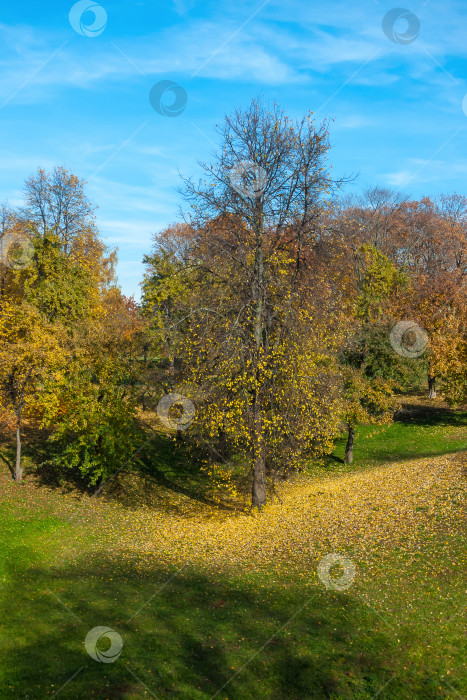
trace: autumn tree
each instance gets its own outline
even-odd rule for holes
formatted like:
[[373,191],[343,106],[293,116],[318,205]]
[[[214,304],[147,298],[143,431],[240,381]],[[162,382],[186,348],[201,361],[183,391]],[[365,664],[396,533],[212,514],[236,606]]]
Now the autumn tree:
[[[50,454],[47,463],[55,468],[56,472],[69,478],[81,477],[87,485],[100,485],[127,462],[136,448],[144,442],[144,436],[136,421],[136,359],[133,354],[133,335],[137,330],[137,322],[133,323],[125,299],[103,299],[103,307],[108,313],[100,318],[88,321],[81,329],[79,340],[73,343],[70,361],[53,385],[49,385],[48,400],[43,401],[46,408],[42,424],[52,430],[49,439]],[[120,310],[126,320],[116,317]]]
[[[400,288],[398,298],[392,305],[391,314],[386,313],[386,318],[392,317],[393,324],[404,319],[411,319],[425,329],[430,339],[430,347],[419,362],[409,361],[405,369],[413,368],[417,372],[406,372],[408,379],[411,373],[414,379],[424,365],[430,397],[436,397],[437,378],[442,379],[444,346],[442,338],[444,323],[452,314],[459,315],[465,297],[467,210],[467,199],[459,195],[443,195],[436,202],[426,197],[418,201],[409,199],[395,192],[373,187],[360,197],[344,201],[336,208],[331,224],[333,232],[348,241],[349,253],[357,251],[360,245],[371,245],[379,254],[384,255],[407,280],[405,288]],[[394,362],[389,362],[388,369],[395,369]]]
[[[84,192],[84,182],[64,168],[55,168],[50,174],[42,170],[26,181],[26,206],[14,212],[4,209],[0,244],[8,245],[8,256],[2,254],[1,334],[4,342],[2,347],[1,402],[3,408],[8,407],[15,414],[17,442],[17,476],[20,477],[21,431],[23,418],[34,420],[37,427],[46,429],[49,440],[50,461],[60,471],[84,475],[88,483],[98,483],[115,468],[118,461],[128,456],[140,436],[134,420],[136,375],[135,340],[141,322],[134,302],[124,298],[118,290],[114,276],[115,254],[106,250],[94,225],[93,209]],[[26,237],[29,245],[27,261],[21,247],[14,249],[15,240],[20,242]]]
[[12,303],[3,298],[0,304],[0,388],[1,402],[6,409],[12,411],[15,417],[16,453],[15,466],[13,472],[14,479],[19,482],[22,478],[21,458],[22,454],[22,441],[21,436],[24,418],[37,411],[38,396],[46,383],[53,382],[57,377],[66,358],[60,345],[59,329],[50,325],[32,305],[25,303]]
[[89,485],[100,485],[128,459],[137,444],[144,441],[135,417],[137,400],[139,335],[141,331],[141,321],[134,301],[123,296],[115,284],[109,285],[105,257],[100,268],[95,265],[93,256],[79,265],[75,262],[73,253],[66,257],[61,249],[43,255],[40,251],[38,258],[39,264],[47,265],[45,277],[31,278],[31,294],[44,315],[51,316],[66,329],[64,344],[69,356],[69,363],[54,385],[50,385],[42,425],[51,431],[49,441],[51,454],[48,462],[58,473],[81,478]]
[[[313,382],[333,384],[326,375],[333,346],[332,333],[323,332],[322,319],[312,317],[317,305],[311,303],[304,284],[305,258],[319,240],[323,202],[336,184],[325,169],[325,159],[329,146],[326,124],[315,127],[310,114],[298,122],[290,121],[276,105],[270,108],[260,100],[254,100],[246,111],[237,111],[220,126],[221,150],[212,164],[201,164],[205,179],[197,183],[187,179],[182,192],[191,206],[188,221],[196,236],[194,245],[200,278],[210,281],[203,288],[209,290],[204,303],[196,308],[192,321],[194,354],[193,361],[219,425],[228,415],[252,458],[252,505],[260,508],[266,501],[266,457],[280,451],[280,439],[293,433],[292,425],[298,429],[294,437],[301,446],[319,444],[326,433],[332,434],[333,391],[319,390]],[[314,410],[316,422],[304,418]],[[288,421],[288,416],[305,419],[295,423]],[[217,395],[218,401],[210,401],[211,393]],[[206,370],[208,362],[211,368],[211,379]],[[335,328],[339,328],[338,311]]]
[[[406,312],[416,319],[429,335],[430,346],[427,352],[427,373],[429,397],[436,398],[437,380],[442,379],[447,358],[444,339],[445,329],[451,336],[457,321],[462,315],[466,297],[466,265],[465,254],[467,226],[467,200],[458,195],[443,196],[436,202],[424,197],[420,202],[410,202],[406,203],[405,220],[406,238],[411,241],[410,249],[406,252],[405,267],[411,279],[411,290],[405,301]],[[451,347],[456,347],[456,341]]]
[[152,400],[154,393],[162,391],[167,394],[174,391],[178,372],[180,365],[181,345],[189,323],[196,279],[193,252],[194,231],[187,224],[175,224],[156,235],[154,241],[154,251],[143,259],[146,269],[142,284],[142,315],[146,322],[146,337],[144,347],[144,362],[141,368],[144,386],[143,400],[147,393]]
[[21,212],[22,217],[26,220],[34,223],[40,235],[45,238],[48,232],[54,232],[60,241],[63,250],[67,256],[75,246],[80,244],[85,233],[90,241],[96,236],[94,213],[95,209],[89,201],[84,190],[85,183],[63,166],[57,166],[50,173],[41,168],[25,181],[25,205]]

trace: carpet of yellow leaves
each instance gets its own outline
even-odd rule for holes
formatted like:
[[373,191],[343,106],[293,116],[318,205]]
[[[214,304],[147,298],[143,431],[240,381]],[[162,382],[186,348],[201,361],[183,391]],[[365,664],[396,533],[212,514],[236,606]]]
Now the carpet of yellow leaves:
[[448,536],[454,536],[465,528],[465,510],[467,453],[403,462],[359,472],[317,478],[301,477],[280,487],[279,498],[259,512],[234,512],[192,501],[188,496],[165,493],[163,507],[159,509],[146,505],[130,508],[96,499],[82,501],[73,515],[63,502],[56,504],[56,515],[95,524],[95,552],[111,551],[123,560],[128,557],[143,570],[156,563],[165,567],[199,567],[220,571],[290,573],[304,579],[315,573],[318,560],[330,552],[347,554],[357,562],[370,562],[376,554],[380,557],[398,547],[410,556],[427,545],[427,539],[441,531]]

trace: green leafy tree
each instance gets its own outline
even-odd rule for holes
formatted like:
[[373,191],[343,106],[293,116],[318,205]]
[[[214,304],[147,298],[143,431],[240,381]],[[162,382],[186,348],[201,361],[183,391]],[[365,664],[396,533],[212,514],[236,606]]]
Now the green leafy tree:
[[90,485],[100,485],[114,473],[122,468],[134,452],[146,439],[136,420],[138,363],[137,358],[138,338],[141,326],[134,303],[122,296],[118,289],[111,289],[101,300],[100,314],[80,325],[73,338],[70,354],[70,361],[58,381],[48,385],[48,402],[42,425],[51,429],[50,443],[54,448],[54,455],[49,461],[59,472],[73,476],[78,474]]
[[348,436],[345,451],[345,464],[352,464],[355,435],[355,429],[359,423],[385,424],[391,421],[398,406],[390,384],[378,378],[371,381],[366,378],[363,371],[348,367],[343,371],[344,389],[343,393],[344,403],[344,420],[347,426]]

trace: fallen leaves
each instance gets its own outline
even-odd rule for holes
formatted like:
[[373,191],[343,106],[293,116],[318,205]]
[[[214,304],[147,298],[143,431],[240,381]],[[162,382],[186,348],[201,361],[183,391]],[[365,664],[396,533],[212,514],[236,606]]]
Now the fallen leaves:
[[[247,572],[267,571],[271,574],[291,572],[302,580],[315,579],[317,561],[330,552],[346,552],[358,565],[369,566],[376,553],[379,558],[387,552],[399,550],[410,558],[422,551],[431,536],[435,540],[440,530],[454,538],[464,527],[467,480],[465,476],[466,453],[397,463],[351,474],[322,476],[318,478],[303,476],[281,486],[279,495],[282,503],[275,502],[252,514],[224,510],[198,502],[183,494],[165,492],[164,507],[159,509],[142,505],[129,509],[118,503],[63,495],[58,499],[50,492],[49,514],[95,530],[93,548],[96,555],[104,550],[117,553],[124,567],[125,559],[131,560],[143,571],[156,562],[168,567],[194,566],[216,570],[235,569]],[[29,484],[21,497],[30,505],[40,498]],[[6,481],[3,497],[13,496],[14,484]],[[72,548],[65,542],[69,555],[81,549],[75,539]],[[65,553],[58,547],[57,558]]]

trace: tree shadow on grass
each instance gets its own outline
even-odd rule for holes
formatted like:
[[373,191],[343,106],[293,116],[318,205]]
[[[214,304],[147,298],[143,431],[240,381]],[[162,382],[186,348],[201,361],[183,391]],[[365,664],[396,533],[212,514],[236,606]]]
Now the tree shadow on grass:
[[[122,470],[122,478],[109,481],[105,489],[107,496],[129,505],[134,497],[136,506],[141,506],[140,495],[145,492],[148,504],[164,510],[178,510],[176,499],[166,496],[183,496],[192,501],[192,505],[208,506],[227,512],[243,511],[243,506],[225,499],[221,502],[212,498],[212,482],[202,469],[205,465],[200,457],[183,441],[175,441],[165,434],[155,433],[153,438],[145,445],[139,456],[138,469],[133,472],[141,478],[133,487],[133,496],[129,484],[125,482],[128,471]],[[182,512],[186,512],[185,506]]]
[[443,407],[438,405],[417,404],[417,403],[404,402],[401,409],[395,416],[395,422],[405,423],[419,425],[448,427],[451,426],[463,427],[467,426],[467,412]]
[[0,460],[6,465],[11,476],[13,478],[14,474],[13,459],[14,459],[13,450],[9,449],[8,451],[4,449],[2,453],[0,453]]
[[[102,551],[71,565],[47,569],[38,566],[19,570],[17,566],[10,570],[5,592],[6,609],[3,616],[10,632],[2,660],[5,690],[1,698],[43,698],[58,692],[58,698],[138,698],[155,696],[160,699],[205,700],[215,697],[232,700],[258,699],[349,698],[372,698],[394,673],[396,643],[367,607],[349,594],[330,592],[322,588],[289,587],[273,584],[248,583],[243,579],[183,570],[178,573],[137,560],[115,558]],[[123,640],[122,655],[113,663],[101,663],[90,658],[83,644],[88,631],[97,626],[106,626],[117,632]]]
[[[116,466],[115,472],[104,484],[102,492],[104,498],[115,500],[130,508],[134,505],[140,508],[142,496],[147,497],[148,503],[162,509],[177,510],[174,499],[166,498],[166,492],[184,496],[196,503],[231,512],[241,510],[236,504],[214,501],[210,495],[211,482],[201,469],[202,463],[184,441],[174,441],[171,437],[161,433],[148,431],[138,454]],[[83,494],[93,495],[97,487],[89,485],[87,480],[76,470],[69,473],[55,467],[51,462],[55,446],[50,444],[44,436],[35,434],[28,437],[24,455],[36,465],[32,474],[40,485],[66,492],[73,491]],[[140,476],[136,491],[132,485],[125,483],[129,473],[134,473]]]

